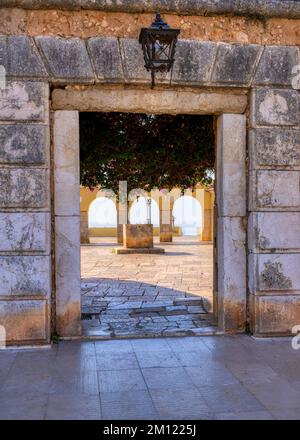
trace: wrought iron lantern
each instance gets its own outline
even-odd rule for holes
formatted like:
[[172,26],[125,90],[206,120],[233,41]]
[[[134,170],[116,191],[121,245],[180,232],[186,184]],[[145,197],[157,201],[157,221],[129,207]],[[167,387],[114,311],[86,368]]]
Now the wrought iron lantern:
[[172,68],[174,63],[174,59],[177,40],[180,30],[178,29],[172,29],[161,17],[158,12],[155,19],[150,27],[141,29],[139,38],[139,42],[142,46],[145,63],[145,67],[147,71],[151,71],[152,83],[152,89],[155,84],[155,72],[169,72]]

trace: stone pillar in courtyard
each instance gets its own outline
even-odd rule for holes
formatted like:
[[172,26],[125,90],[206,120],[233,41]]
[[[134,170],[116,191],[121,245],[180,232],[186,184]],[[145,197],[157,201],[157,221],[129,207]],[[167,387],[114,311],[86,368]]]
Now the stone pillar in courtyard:
[[117,219],[117,243],[119,244],[123,244],[123,225],[124,225],[128,224],[129,210],[128,202],[127,197],[127,182],[122,180],[119,184],[119,200],[116,201]]
[[117,224],[116,231],[117,243],[122,245],[123,243],[123,224],[121,224],[120,213],[120,206],[119,202],[116,203],[117,219]]
[[81,186],[80,189],[80,242],[83,244],[90,244],[89,232],[88,219],[88,214],[91,203],[96,199],[99,188],[90,189],[86,187]]
[[212,214],[213,208],[213,191],[205,188],[204,193],[204,199],[203,218],[202,241],[212,241],[213,237],[212,232],[213,234],[212,220],[213,212]]
[[172,242],[173,238],[173,213],[174,201],[174,197],[172,196],[167,200],[161,196],[159,199],[159,204],[160,238],[160,242]]
[[80,211],[80,240],[81,244],[89,244],[90,242],[89,236],[88,217],[88,212],[86,211]]

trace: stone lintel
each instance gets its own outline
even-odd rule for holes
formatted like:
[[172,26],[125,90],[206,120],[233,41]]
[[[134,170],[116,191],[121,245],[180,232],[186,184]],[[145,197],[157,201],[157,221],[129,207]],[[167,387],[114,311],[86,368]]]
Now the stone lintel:
[[211,114],[234,113],[244,113],[247,105],[247,96],[243,94],[236,94],[228,92],[198,92],[150,89],[143,89],[139,90],[135,89],[111,89],[92,87],[88,87],[83,90],[69,90],[57,89],[52,92],[52,104],[54,110],[100,111],[107,112],[113,111],[117,108],[120,112],[168,114]]

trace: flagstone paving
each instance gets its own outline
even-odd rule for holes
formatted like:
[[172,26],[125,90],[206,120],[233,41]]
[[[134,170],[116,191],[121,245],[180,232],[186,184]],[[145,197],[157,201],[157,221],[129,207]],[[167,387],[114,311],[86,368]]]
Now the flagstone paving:
[[181,237],[175,238],[173,244],[163,244],[166,253],[162,255],[145,255],[141,254],[117,255],[111,251],[117,246],[112,239],[98,239],[97,245],[82,246],[81,250],[82,272],[82,324],[84,334],[106,338],[121,337],[168,336],[190,335],[207,333],[211,334],[218,331],[212,315],[212,274],[213,270],[212,251],[212,245],[199,242],[197,238]]
[[141,419],[153,420],[166,419],[177,420],[206,419],[300,419],[300,350],[292,349],[291,338],[256,339],[245,335],[233,336],[217,336],[158,338],[87,341],[62,341],[50,348],[0,350],[0,419],[78,419],[82,420]]

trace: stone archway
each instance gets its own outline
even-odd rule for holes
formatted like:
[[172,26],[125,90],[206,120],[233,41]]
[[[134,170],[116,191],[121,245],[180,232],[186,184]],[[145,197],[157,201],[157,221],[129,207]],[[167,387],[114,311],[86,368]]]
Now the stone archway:
[[202,227],[203,221],[202,214],[201,205],[199,201],[191,196],[185,195],[178,198],[174,203],[172,214],[174,221],[174,226],[181,226],[182,235],[191,235],[198,236]]

